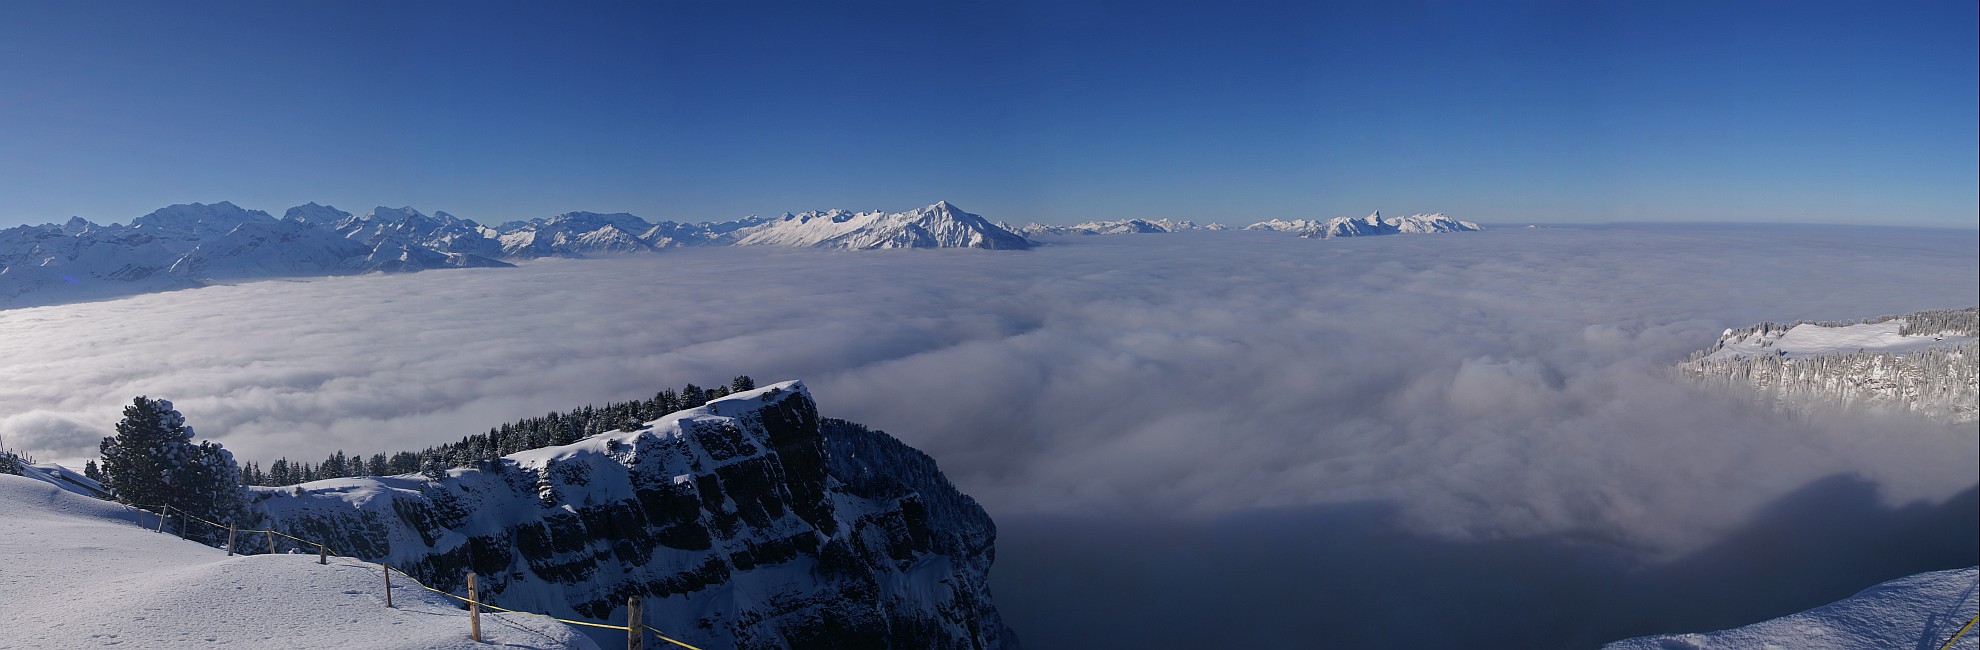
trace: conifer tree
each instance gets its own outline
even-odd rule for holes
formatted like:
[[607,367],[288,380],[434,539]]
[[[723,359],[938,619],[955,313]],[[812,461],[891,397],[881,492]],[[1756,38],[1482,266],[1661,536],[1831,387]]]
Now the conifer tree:
[[[165,505],[211,521],[230,523],[242,515],[246,497],[240,485],[240,471],[231,454],[215,442],[193,442],[194,432],[168,400],[152,400],[140,395],[124,411],[124,418],[116,426],[117,434],[101,441],[103,483],[123,502],[144,505]],[[193,527],[187,531],[205,539],[214,536],[205,527]]]

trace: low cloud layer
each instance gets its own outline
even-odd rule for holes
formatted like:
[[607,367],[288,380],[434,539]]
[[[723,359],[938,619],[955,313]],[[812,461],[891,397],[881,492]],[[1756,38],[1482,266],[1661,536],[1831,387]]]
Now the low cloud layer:
[[86,456],[134,394],[173,399],[196,428],[248,459],[320,459],[334,449],[368,453],[438,444],[516,417],[750,374],[760,381],[805,378],[827,413],[884,429],[933,455],[957,484],[1001,518],[1073,516],[1201,523],[1252,513],[1375,503],[1388,510],[1384,525],[1454,543],[1561,534],[1667,559],[1711,545],[1775,501],[1835,475],[1859,477],[1888,505],[1944,499],[1974,485],[1980,448],[1969,430],[1898,417],[1844,414],[1808,422],[1681,383],[1668,368],[1727,328],[1765,320],[1852,318],[1980,302],[1974,233],[1853,229],[1645,227],[1533,230],[1322,241],[1246,232],[1072,238],[1030,252],[703,250],[613,260],[547,261],[516,268],[243,284],[93,303],[0,312],[0,429],[9,445],[49,459]]

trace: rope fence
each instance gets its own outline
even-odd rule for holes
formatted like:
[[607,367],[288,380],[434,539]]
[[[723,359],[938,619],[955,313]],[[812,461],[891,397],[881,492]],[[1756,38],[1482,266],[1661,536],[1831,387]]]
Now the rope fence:
[[[127,504],[139,511],[157,516],[160,520],[155,532],[163,533],[169,518],[175,510],[180,518],[179,533],[183,539],[189,539],[187,524],[188,519],[226,531],[228,556],[236,555],[236,538],[242,534],[264,534],[271,554],[279,554],[274,540],[277,536],[291,540],[305,547],[314,547],[318,552],[319,564],[327,564],[331,557],[355,562],[349,566],[367,567],[373,565],[380,568],[384,577],[386,607],[392,608],[392,574],[396,572],[420,588],[464,603],[469,611],[471,638],[478,643],[483,641],[480,631],[479,610],[483,608],[504,613],[536,616],[567,624],[628,632],[629,650],[642,650],[645,632],[650,632],[661,641],[690,650],[702,650],[697,647],[669,637],[659,630],[643,623],[641,612],[641,596],[628,597],[628,625],[615,625],[562,618],[541,613],[505,608],[482,601],[476,587],[476,573],[467,573],[468,596],[464,597],[426,585],[409,573],[381,562],[373,562],[332,552],[327,545],[291,535],[272,529],[241,529],[202,518],[170,505],[149,505]],[[133,521],[140,527],[147,528],[139,515]]]

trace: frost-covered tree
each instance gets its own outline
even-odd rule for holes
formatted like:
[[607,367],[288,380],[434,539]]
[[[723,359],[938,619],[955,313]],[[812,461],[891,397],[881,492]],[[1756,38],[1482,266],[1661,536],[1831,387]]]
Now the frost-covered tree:
[[[244,512],[245,494],[239,483],[239,469],[230,452],[213,442],[193,442],[194,431],[169,401],[138,396],[124,411],[124,417],[116,426],[116,435],[104,438],[101,444],[103,482],[122,502],[143,505],[168,505],[192,515],[221,523],[231,523]],[[204,537],[214,536],[201,525],[188,529]]]
[[743,392],[755,389],[756,385],[753,379],[747,375],[740,375],[731,380],[730,389],[734,392]]
[[19,475],[23,474],[22,464],[19,458],[10,452],[0,451],[0,474]]
[[103,476],[97,464],[94,460],[89,460],[85,462],[84,471],[84,477],[97,481],[100,483],[103,481]]

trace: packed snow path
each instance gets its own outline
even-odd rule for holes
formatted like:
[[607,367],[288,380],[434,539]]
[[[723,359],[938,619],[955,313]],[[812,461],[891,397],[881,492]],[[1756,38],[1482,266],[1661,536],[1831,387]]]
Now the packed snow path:
[[482,613],[483,644],[468,639],[468,615],[447,598],[394,580],[394,608],[386,608],[379,568],[340,558],[320,566],[315,555],[228,556],[224,551],[138,527],[129,508],[73,494],[48,483],[0,474],[0,620],[6,621],[0,650],[97,647],[158,648],[256,647],[261,648],[597,648],[574,629],[538,616]]

